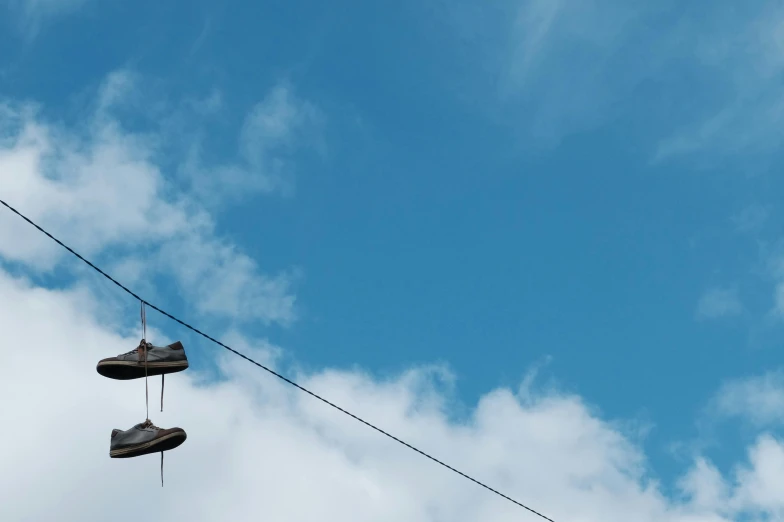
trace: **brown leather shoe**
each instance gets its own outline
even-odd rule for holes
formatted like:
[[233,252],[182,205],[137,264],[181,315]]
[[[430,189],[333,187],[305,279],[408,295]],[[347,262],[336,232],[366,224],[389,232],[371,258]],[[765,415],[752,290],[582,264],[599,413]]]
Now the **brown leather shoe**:
[[112,431],[110,445],[110,458],[129,458],[173,449],[181,445],[187,438],[186,432],[180,428],[162,429],[156,426],[155,427],[149,419],[144,422],[136,425],[127,431],[116,429]]

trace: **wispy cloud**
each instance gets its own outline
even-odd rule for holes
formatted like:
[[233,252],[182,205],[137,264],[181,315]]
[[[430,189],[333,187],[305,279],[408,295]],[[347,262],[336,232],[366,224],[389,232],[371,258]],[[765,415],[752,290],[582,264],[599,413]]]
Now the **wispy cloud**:
[[525,134],[526,142],[547,146],[557,144],[564,136],[618,120],[636,123],[630,127],[642,138],[653,162],[684,156],[723,158],[744,154],[763,155],[777,150],[784,140],[780,127],[784,116],[784,97],[778,88],[784,69],[784,8],[775,3],[749,3],[742,6],[720,1],[696,8],[675,1],[651,2],[608,0],[527,0],[498,3],[480,13],[467,2],[451,2],[454,31],[472,44],[458,47],[470,71],[462,76],[480,79],[470,85],[484,94],[478,98],[484,111],[495,115]]
[[780,130],[784,115],[784,98],[779,89],[781,76],[784,72],[784,9],[776,3],[755,4],[729,10],[719,6],[710,10],[695,28],[693,42],[687,49],[699,70],[712,84],[715,92],[706,98],[711,100],[704,116],[684,124],[658,145],[657,158],[662,159],[679,155],[709,152],[712,156],[725,157],[740,154],[762,154],[776,150],[784,140],[784,135]]
[[453,26],[460,38],[471,42],[461,57],[471,69],[471,77],[479,77],[475,84],[485,93],[480,99],[483,108],[513,121],[514,128],[523,130],[528,142],[548,147],[558,143],[563,136],[599,125],[616,117],[618,108],[642,81],[655,75],[669,58],[675,31],[664,29],[656,22],[658,16],[669,8],[669,3],[626,2],[615,0],[526,0],[500,2],[480,13],[468,2],[451,2]]
[[697,318],[702,319],[716,319],[737,316],[743,312],[743,306],[737,294],[737,290],[733,288],[714,288],[705,292],[701,297],[698,303],[696,313]]
[[[296,170],[293,155],[309,148],[324,148],[321,133],[325,119],[324,114],[312,103],[297,96],[290,85],[282,83],[272,88],[267,95],[248,112],[239,134],[237,160],[229,163],[212,163],[204,161],[202,148],[206,138],[203,132],[197,132],[195,139],[188,147],[188,159],[181,167],[181,174],[191,182],[193,190],[205,201],[215,203],[219,200],[243,198],[252,193],[279,191],[288,195],[293,189]],[[210,106],[216,101],[211,97]]]
[[759,232],[768,221],[772,213],[772,208],[768,205],[753,204],[748,206],[738,213],[731,217],[731,221],[737,232],[748,233]]
[[639,4],[611,1],[582,1],[572,2],[529,0],[520,4],[509,33],[509,55],[501,76],[500,93],[505,103],[522,104],[526,110],[531,132],[546,142],[557,140],[564,134],[589,128],[611,117],[612,107],[619,98],[630,93],[632,87],[656,65],[649,56],[645,67],[623,67],[628,45],[639,46],[639,40],[635,39],[645,32],[643,22],[651,9]]
[[784,318],[784,282],[779,282],[776,286],[774,290],[774,313],[780,317]]
[[712,402],[711,407],[712,412],[722,417],[733,417],[745,419],[758,427],[763,427],[784,422],[784,372],[778,371],[773,371],[762,375],[729,381],[720,388]]
[[[16,19],[19,25],[20,33],[27,38],[34,38],[38,33],[47,21],[55,17],[72,13],[91,0],[5,0],[6,7]],[[0,8],[3,7],[1,1]]]
[[784,317],[784,240],[780,240],[767,248],[763,255],[766,262],[766,274],[771,278],[773,283],[772,294],[772,305],[769,315],[773,320],[780,322]]
[[[182,294],[197,311],[218,316],[290,324],[296,317],[292,287],[298,273],[294,270],[274,275],[264,274],[254,261],[233,244],[221,238],[209,211],[198,198],[175,191],[160,164],[160,143],[155,134],[127,130],[111,111],[134,88],[131,75],[116,73],[109,76],[96,97],[96,107],[88,122],[77,129],[64,127],[46,120],[43,109],[28,104],[8,103],[2,106],[0,141],[0,177],[4,199],[88,256],[108,254],[128,276],[146,277],[148,283],[158,273],[170,274],[181,285]],[[0,217],[0,256],[39,270],[49,270],[62,258],[62,250],[41,235],[31,233],[24,223],[7,215]]]

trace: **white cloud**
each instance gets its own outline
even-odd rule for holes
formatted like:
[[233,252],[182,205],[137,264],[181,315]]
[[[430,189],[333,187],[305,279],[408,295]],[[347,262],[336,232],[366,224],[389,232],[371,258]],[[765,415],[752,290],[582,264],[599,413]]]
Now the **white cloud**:
[[[419,521],[538,520],[532,515],[444,469],[211,344],[199,341],[185,346],[192,359],[217,356],[223,378],[216,383],[192,370],[167,378],[165,412],[157,413],[158,379],[151,379],[152,419],[161,427],[182,426],[190,435],[184,445],[166,455],[164,490],[158,483],[158,456],[116,461],[108,457],[109,432],[114,428],[125,429],[144,419],[144,384],[140,381],[118,382],[102,378],[93,370],[97,359],[131,349],[139,338],[119,336],[93,315],[100,304],[84,289],[52,292],[0,271],[0,327],[5,335],[0,349],[6,377],[0,383],[0,395],[19,399],[7,402],[3,414],[7,429],[0,434],[1,489],[0,519],[135,520],[139,510],[118,506],[117,497],[130,491],[144,499],[143,510],[157,517],[196,521],[220,519],[257,520],[262,508],[265,517],[277,520],[400,520]],[[644,453],[609,423],[593,415],[578,397],[551,392],[520,397],[502,388],[486,394],[464,422],[449,421],[446,398],[438,389],[439,370],[415,369],[382,383],[357,372],[323,371],[295,376],[301,384],[559,521],[728,522],[744,511],[779,514],[783,468],[775,466],[782,453],[781,442],[765,435],[750,450],[750,460],[730,481],[719,476],[711,464],[700,458],[680,485],[688,499],[682,502],[666,498],[650,480]],[[268,364],[275,364],[276,352],[263,343],[243,342],[235,333],[230,341]],[[170,340],[157,331],[151,337],[156,343]]]
[[242,148],[246,156],[260,162],[265,151],[270,148],[270,144],[292,146],[295,133],[301,130],[301,125],[318,120],[320,116],[319,111],[309,103],[301,101],[291,92],[291,88],[283,85],[278,85],[268,94],[266,98],[256,105],[247,117],[242,132]]
[[716,319],[739,315],[743,312],[743,307],[735,289],[721,288],[714,288],[705,292],[701,297],[698,303],[696,313],[698,318],[703,319]]
[[108,116],[107,112],[128,102],[129,98],[139,91],[138,83],[139,81],[138,75],[132,71],[125,69],[121,69],[110,72],[102,83],[100,90],[97,97],[97,106],[96,117],[100,118]]
[[690,499],[692,507],[697,511],[722,512],[726,510],[726,503],[729,496],[729,489],[723,477],[717,468],[705,459],[701,457],[696,459],[693,466],[686,475],[681,478],[678,484],[681,491]]
[[769,514],[772,520],[782,520],[784,516],[784,498],[781,494],[781,490],[784,485],[784,478],[781,473],[784,468],[784,446],[777,440],[767,435],[760,438],[755,447],[750,450],[750,465],[740,470],[738,477],[740,484],[735,501],[738,507],[753,512]]
[[176,276],[183,292],[201,313],[224,316],[236,319],[256,319],[288,325],[295,319],[295,297],[291,292],[291,286],[297,277],[297,270],[271,277],[260,274],[255,261],[239,251],[236,246],[213,236],[202,234],[187,233],[161,246],[159,259],[168,272]]
[[729,8],[722,2],[695,9],[681,2],[626,2],[619,0],[523,0],[493,3],[492,8],[480,9],[470,2],[450,1],[441,11],[459,36],[454,46],[466,68],[454,82],[469,91],[460,93],[465,100],[475,100],[483,112],[495,115],[525,137],[525,144],[552,146],[567,135],[619,120],[632,123],[625,128],[649,141],[654,162],[685,155],[697,156],[705,162],[724,159],[741,154],[762,155],[778,150],[784,142],[781,125],[784,120],[784,99],[779,86],[784,67],[784,8],[775,2],[749,3]]
[[772,213],[772,208],[766,205],[752,204],[745,208],[740,212],[732,217],[731,221],[737,231],[744,233],[758,232],[768,221]]
[[81,7],[90,0],[5,0],[9,9],[18,20],[20,30],[29,38],[36,36],[44,22],[54,17],[72,13]]
[[779,89],[780,77],[784,70],[784,9],[774,2],[761,5],[755,4],[733,11],[733,16],[725,18],[723,9],[708,13],[700,18],[701,29],[693,32],[693,42],[685,51],[702,73],[710,78],[718,96],[712,98],[713,105],[707,115],[684,126],[659,143],[657,158],[662,159],[677,155],[709,152],[711,156],[724,157],[740,154],[758,154],[774,151],[783,143],[780,129],[784,116],[784,98]]
[[[83,232],[70,238],[74,246],[88,255],[118,243],[155,242],[169,238],[179,230],[188,227],[189,216],[182,203],[171,203],[162,199],[163,180],[157,168],[149,162],[148,146],[132,134],[124,134],[113,125],[99,126],[92,135],[82,138],[37,120],[32,107],[5,107],[0,160],[0,175],[3,187],[3,198],[56,235],[75,230]],[[30,233],[8,216],[0,222],[0,251],[6,258],[32,264],[41,269],[49,269],[62,253],[61,249],[41,235]]]
[[[218,200],[239,199],[253,193],[279,191],[290,193],[294,186],[295,167],[292,155],[308,145],[322,150],[321,129],[324,123],[324,115],[314,104],[298,97],[290,86],[282,83],[272,88],[265,98],[253,107],[246,116],[239,137],[238,160],[230,163],[211,164],[203,160],[203,137],[190,145],[188,152],[188,160],[182,167],[182,174],[191,181],[193,189],[204,200],[213,204]],[[211,105],[215,103],[212,95],[210,99]]]
[[[573,74],[576,79],[588,82],[598,80],[590,74],[598,72],[597,68],[606,66],[605,61],[618,51],[618,45],[630,36],[632,25],[646,12],[640,7],[611,0],[566,2],[562,1],[529,0],[518,3],[510,37],[512,45],[507,79],[515,89],[525,88],[542,79],[536,77],[543,69],[556,70],[560,74]],[[578,70],[572,69],[573,63],[568,63],[569,54],[580,53],[589,60]],[[577,94],[576,89],[571,85],[572,94]]]
[[774,292],[774,311],[779,317],[784,317],[784,282],[781,282],[776,285]]
[[524,131],[527,144],[552,146],[568,134],[582,131],[614,118],[618,107],[640,82],[655,75],[666,59],[673,35],[659,29],[653,34],[650,21],[667,8],[660,3],[624,2],[616,0],[525,0],[494,3],[491,9],[480,9],[470,2],[447,2],[444,10],[460,38],[460,59],[469,63],[470,73],[462,74],[457,83],[476,82],[483,96],[472,93],[464,98],[478,100],[484,113],[490,111],[506,121],[513,119],[514,128]]
[[765,267],[763,274],[772,279],[772,306],[768,314],[768,319],[773,323],[779,324],[784,316],[784,241],[780,240],[767,244],[763,244],[761,255],[764,261]]
[[784,419],[784,374],[778,371],[758,376],[729,381],[721,387],[713,401],[712,408],[714,413],[724,417],[738,417],[746,419],[759,427],[781,423]]
[[[93,257],[109,252],[135,250],[133,261],[119,259],[117,266],[143,284],[157,273],[174,276],[180,284],[183,295],[198,311],[241,319],[253,319],[289,325],[296,317],[291,286],[296,272],[264,275],[254,261],[216,234],[211,216],[195,199],[174,192],[156,162],[159,155],[155,134],[128,132],[112,114],[112,110],[134,86],[131,77],[123,72],[110,75],[97,97],[97,108],[82,133],[46,121],[35,106],[6,103],[0,110],[0,181],[3,199],[86,256]],[[0,254],[8,260],[26,264],[40,270],[50,270],[66,252],[15,216],[7,212],[0,219]],[[148,280],[139,281],[144,270]]]
[[612,67],[630,36],[636,34],[641,10],[637,7],[614,1],[583,1],[573,2],[529,0],[521,3],[510,36],[511,52],[501,86],[503,98],[509,101],[519,100],[530,107],[531,128],[536,135],[546,140],[559,139],[563,134],[582,130],[604,120],[616,99],[628,90],[639,78],[640,70],[619,70]]

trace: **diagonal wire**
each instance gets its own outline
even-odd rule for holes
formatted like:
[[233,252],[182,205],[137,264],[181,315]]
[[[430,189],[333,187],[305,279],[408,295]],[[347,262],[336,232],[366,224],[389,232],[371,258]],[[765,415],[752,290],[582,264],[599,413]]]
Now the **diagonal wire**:
[[309,395],[349,416],[374,430],[399,443],[432,461],[467,479],[476,484],[549,522],[555,522],[554,520],[449,465],[344,409],[258,362],[241,353],[147,301],[122,284],[31,220],[4,201],[0,200],[1,204],[54,241],[69,252],[88,265],[137,300],[199,335],[233,353]]

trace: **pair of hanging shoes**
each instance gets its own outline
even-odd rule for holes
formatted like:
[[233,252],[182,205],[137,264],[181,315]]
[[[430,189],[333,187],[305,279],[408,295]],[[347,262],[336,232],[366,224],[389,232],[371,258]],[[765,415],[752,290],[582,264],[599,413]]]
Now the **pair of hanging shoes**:
[[[98,373],[105,377],[117,380],[128,380],[153,376],[169,374],[186,370],[189,366],[183,345],[178,341],[163,347],[155,346],[143,339],[137,348],[126,353],[99,361],[96,368]],[[154,425],[149,418],[127,430],[114,429],[111,434],[110,458],[129,458],[159,452],[163,460],[163,452],[179,447],[187,438],[186,432],[180,428],[163,429]],[[161,400],[161,410],[163,402],[163,387],[162,385]]]

